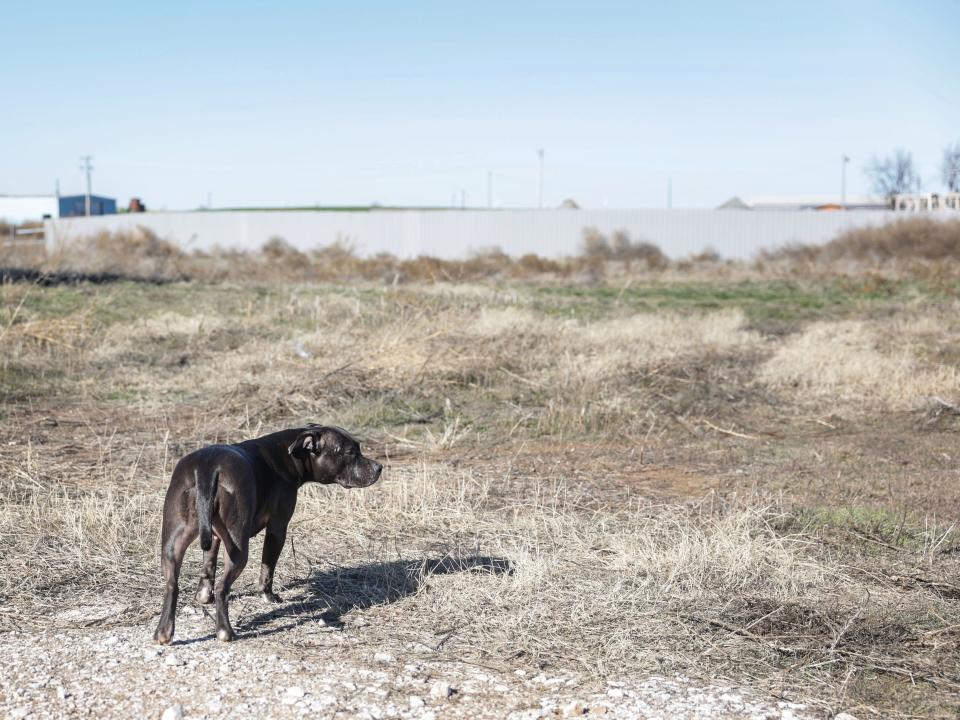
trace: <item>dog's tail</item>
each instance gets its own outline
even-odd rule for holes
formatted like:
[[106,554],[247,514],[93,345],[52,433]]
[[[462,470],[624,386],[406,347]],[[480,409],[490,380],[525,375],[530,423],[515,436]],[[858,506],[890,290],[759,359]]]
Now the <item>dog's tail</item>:
[[220,472],[219,466],[209,476],[195,471],[196,487],[196,502],[199,531],[200,546],[205,552],[212,547],[212,525],[213,503],[217,490]]

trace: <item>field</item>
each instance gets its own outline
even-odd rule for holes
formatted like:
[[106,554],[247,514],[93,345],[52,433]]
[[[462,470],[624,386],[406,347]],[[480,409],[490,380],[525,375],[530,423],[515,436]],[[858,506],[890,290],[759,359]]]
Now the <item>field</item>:
[[[542,704],[521,678],[563,678],[567,699],[652,676],[745,687],[764,697],[798,702],[827,717],[842,710],[860,717],[955,717],[960,710],[960,554],[957,432],[960,427],[960,283],[899,275],[781,277],[760,273],[666,271],[552,280],[288,282],[265,280],[76,283],[45,287],[24,281],[0,285],[0,644],[68,642],[70,638],[141,638],[145,650],[159,609],[158,534],[163,493],[177,457],[211,441],[234,441],[313,420],[351,428],[387,467],[382,483],[363,491],[310,487],[303,490],[276,580],[284,605],[266,608],[253,593],[254,559],[237,583],[233,615],[238,643],[292,662],[362,666],[372,661],[480,669],[510,691],[453,695],[445,712],[496,717]],[[216,649],[211,621],[194,611],[177,636]],[[0,701],[40,711],[56,682],[33,692],[0,690]],[[181,617],[189,613],[200,550],[192,548],[181,581]],[[185,696],[187,714],[218,714]],[[163,701],[148,699],[145,712],[159,715]]]

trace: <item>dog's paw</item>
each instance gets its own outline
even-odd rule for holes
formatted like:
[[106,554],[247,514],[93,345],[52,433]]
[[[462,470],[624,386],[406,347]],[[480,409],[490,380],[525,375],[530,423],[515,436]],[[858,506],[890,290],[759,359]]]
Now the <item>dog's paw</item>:
[[234,640],[236,636],[232,628],[224,628],[218,629],[217,634],[217,640],[224,642],[230,642]]
[[195,595],[195,599],[197,603],[203,605],[214,603],[214,595],[212,586],[204,584],[199,587]]
[[153,640],[160,645],[169,645],[172,640],[173,634],[172,628],[170,630],[158,628],[153,635]]
[[268,602],[275,603],[279,603],[283,602],[282,598],[277,594],[271,591],[261,591],[261,597]]

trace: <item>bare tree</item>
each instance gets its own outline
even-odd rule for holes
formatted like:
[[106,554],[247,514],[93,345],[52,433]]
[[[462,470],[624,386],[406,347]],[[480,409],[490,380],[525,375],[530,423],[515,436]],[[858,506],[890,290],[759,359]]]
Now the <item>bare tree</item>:
[[897,150],[893,157],[881,158],[874,157],[865,169],[866,174],[870,179],[875,192],[891,201],[895,195],[919,191],[921,185],[920,178],[914,167],[912,154],[903,150]]
[[949,146],[944,149],[941,169],[943,182],[950,192],[960,192],[960,141],[952,146]]

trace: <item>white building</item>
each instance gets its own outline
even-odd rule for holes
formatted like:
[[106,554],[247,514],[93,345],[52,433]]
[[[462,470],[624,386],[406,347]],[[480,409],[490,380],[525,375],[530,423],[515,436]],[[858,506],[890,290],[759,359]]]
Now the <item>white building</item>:
[[16,196],[0,195],[0,220],[13,224],[18,224],[28,221],[35,221],[47,218],[55,219],[60,217],[59,209],[60,205],[58,197],[54,195]]
[[899,211],[914,212],[927,212],[939,210],[947,210],[960,211],[960,193],[929,193],[899,194],[894,197],[894,209]]
[[839,197],[832,195],[824,196],[758,196],[743,198],[736,196],[717,207],[724,210],[771,210],[778,211],[797,210],[820,211],[853,210],[891,210],[891,204],[889,200],[870,196],[854,197],[848,197],[843,205]]
[[[82,216],[87,214],[87,199],[85,195],[50,195],[20,196],[0,195],[0,220],[13,224],[20,224],[27,221],[37,221],[48,219]],[[116,199],[91,194],[89,201],[89,215],[107,215],[116,213]]]

